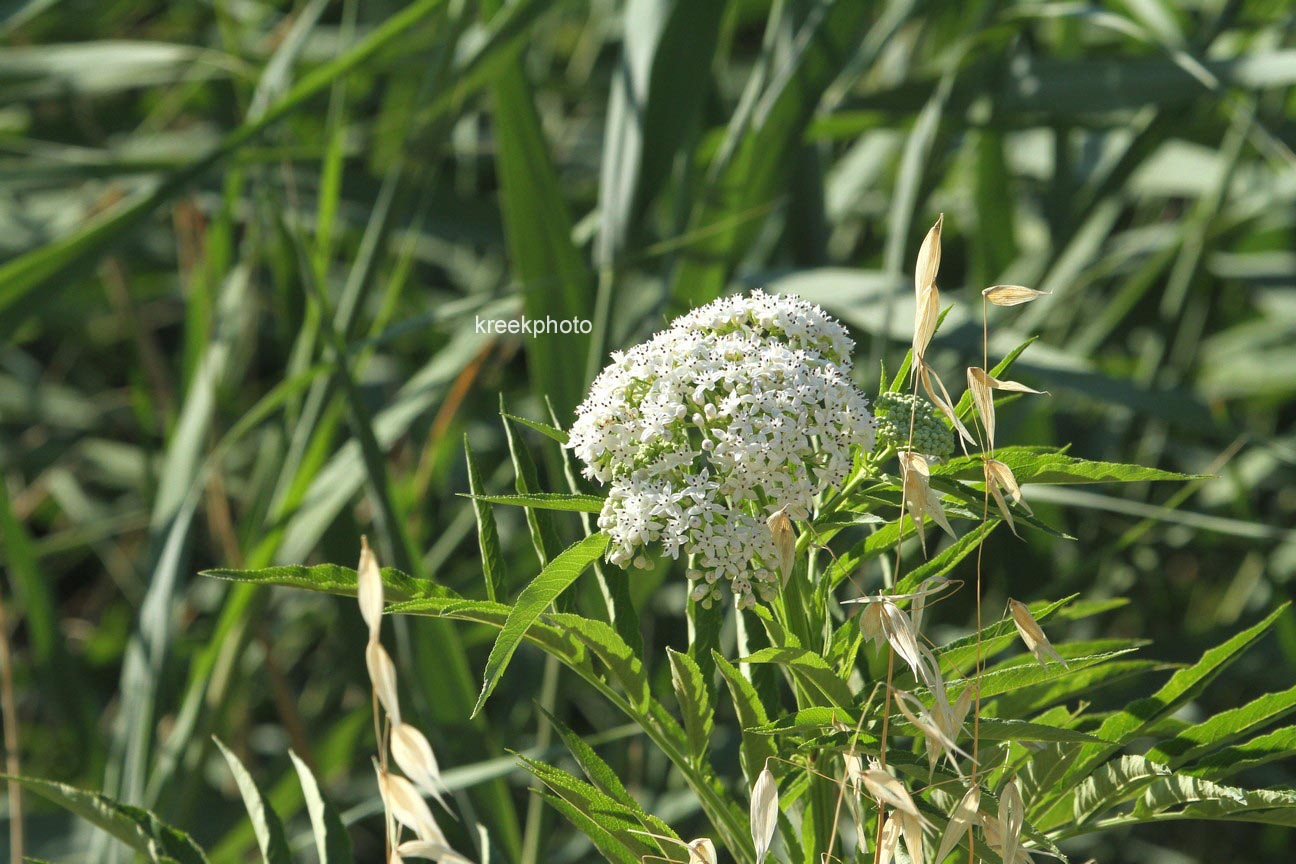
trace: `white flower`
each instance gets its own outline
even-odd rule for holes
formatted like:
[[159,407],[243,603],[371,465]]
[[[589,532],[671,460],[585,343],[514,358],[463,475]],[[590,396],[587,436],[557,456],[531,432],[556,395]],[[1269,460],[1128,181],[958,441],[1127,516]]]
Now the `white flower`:
[[823,491],[843,484],[852,468],[855,449],[872,450],[874,422],[866,399],[850,380],[852,342],[841,325],[812,303],[759,292],[724,298],[679,317],[669,328],[628,352],[615,352],[578,409],[568,444],[584,464],[584,476],[612,485],[597,524],[612,537],[607,559],[623,568],[640,558],[642,549],[656,542],[673,559],[684,553],[695,571],[691,597],[707,606],[721,598],[720,581],[727,582],[741,607],[774,597],[779,583],[780,551],[765,521],[781,508],[794,518],[807,518]]

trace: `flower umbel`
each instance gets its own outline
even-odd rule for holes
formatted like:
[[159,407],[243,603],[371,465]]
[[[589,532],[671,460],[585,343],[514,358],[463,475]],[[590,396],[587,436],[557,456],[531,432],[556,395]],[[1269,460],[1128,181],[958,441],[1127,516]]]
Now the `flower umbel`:
[[620,566],[648,566],[642,549],[658,541],[666,555],[689,555],[694,599],[707,606],[721,598],[721,583],[727,582],[740,607],[774,597],[782,555],[766,519],[782,509],[792,519],[808,519],[818,494],[844,483],[852,468],[855,449],[872,450],[874,421],[863,393],[850,381],[852,342],[841,325],[812,303],[758,292],[718,300],[678,318],[669,328],[626,353],[617,352],[593,384],[571,430],[569,445],[584,464],[585,476],[612,485],[598,524],[611,538],[608,560]]

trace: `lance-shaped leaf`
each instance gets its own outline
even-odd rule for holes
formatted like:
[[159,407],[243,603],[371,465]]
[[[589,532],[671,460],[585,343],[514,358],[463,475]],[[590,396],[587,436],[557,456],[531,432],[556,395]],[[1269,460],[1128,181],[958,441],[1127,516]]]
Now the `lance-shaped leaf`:
[[707,683],[701,670],[691,656],[667,648],[671,670],[672,684],[680,707],[691,754],[696,761],[704,757],[711,732],[714,712]]
[[264,864],[292,864],[292,858],[281,821],[277,815],[270,807],[257,784],[241,761],[220,739],[216,738],[215,742],[222,753],[234,777],[253,827],[262,856]]
[[315,840],[317,856],[320,864],[352,864],[353,858],[351,842],[339,813],[323,794],[312,771],[296,753],[289,749],[289,753],[301,785]]
[[479,713],[501,678],[513,654],[531,626],[540,616],[607,547],[608,536],[600,532],[578,541],[556,556],[524,590],[513,607],[493,646],[487,662],[483,687],[472,715]]
[[1050,293],[1015,285],[997,285],[986,288],[982,292],[983,297],[991,303],[998,306],[1010,307],[1026,303]]
[[1009,606],[1015,626],[1027,648],[1040,664],[1046,667],[1049,659],[1057,660],[1066,668],[1068,663],[1054,648],[1026,605],[1014,599],[1009,599]]

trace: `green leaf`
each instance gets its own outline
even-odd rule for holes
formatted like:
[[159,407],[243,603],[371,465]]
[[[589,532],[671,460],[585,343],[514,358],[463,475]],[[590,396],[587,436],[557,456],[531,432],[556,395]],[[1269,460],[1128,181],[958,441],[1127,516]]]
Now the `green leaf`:
[[[517,434],[504,412],[504,398],[501,392],[500,401],[500,411],[515,472],[515,487],[520,496],[530,496],[540,494],[540,485],[535,464],[526,445]],[[560,544],[555,526],[549,513],[543,508],[524,505],[533,546],[542,567],[548,564],[558,552]]]
[[757,651],[739,661],[745,663],[775,663],[788,669],[812,695],[816,694],[828,704],[839,709],[850,710],[854,700],[848,685],[821,656],[803,648],[791,647],[769,647]]
[[[259,115],[253,117],[226,136],[219,144],[148,191],[104,212],[70,233],[5,263],[0,270],[0,313],[19,303],[47,284],[59,285],[58,278],[104,250],[148,218],[153,211],[183,191],[190,183],[224,158],[255,139],[265,130],[329,88],[335,80],[343,77],[389,46],[427,18],[445,0],[417,0],[389,17],[341,56],[303,76],[291,89]],[[439,110],[450,107],[447,101]]]
[[568,444],[569,436],[567,432],[554,426],[507,413],[502,415],[506,420],[521,424],[562,445]]
[[311,822],[319,864],[350,864],[353,860],[352,846],[349,836],[338,812],[324,796],[312,771],[296,753],[289,749],[289,754],[301,784]]
[[[245,570],[219,568],[201,571],[200,575],[245,583],[286,586],[352,597],[357,593],[357,575],[355,569],[333,564],[310,565],[287,565]],[[381,569],[385,598],[391,601],[401,601],[415,599],[451,598],[458,599],[458,595],[449,589],[428,581],[414,578],[395,568],[386,567]]]
[[928,580],[946,575],[969,554],[978,548],[983,540],[1000,524],[1000,520],[992,517],[960,537],[933,557],[914,568],[896,583],[893,593],[900,594],[909,593]]
[[[501,66],[492,83],[493,109],[493,138],[501,208],[512,273],[522,297],[524,315],[532,320],[588,318],[595,302],[593,277],[572,240],[572,219],[520,58],[515,58]],[[547,333],[527,336],[524,341],[532,387],[538,398],[551,398],[560,416],[565,418],[576,406],[584,391],[584,375],[572,374],[572,358],[583,364],[589,352],[590,336],[577,332],[565,334]]]
[[1296,826],[1296,792],[1273,790],[1250,790],[1218,784],[1201,778],[1175,775],[1161,779],[1149,786],[1132,813],[1132,821],[1155,821],[1173,814],[1174,818],[1234,820]]
[[167,859],[172,859],[183,864],[208,864],[204,852],[189,836],[165,824],[149,811],[122,804],[106,796],[60,783],[34,778],[0,775],[3,779],[16,781],[29,791],[35,793],[103,830],[139,853],[147,855],[150,861],[157,862]]
[[649,681],[638,653],[624,640],[614,628],[605,622],[567,613],[553,613],[550,617],[556,625],[578,640],[606,665],[636,710],[646,712],[652,702]]
[[574,493],[530,493],[511,495],[472,495],[474,502],[479,502],[557,511],[594,513],[600,513],[605,502],[604,498],[593,495]]
[[[1039,684],[1051,682],[1077,674],[1089,667],[1101,664],[1128,653],[1135,649],[1128,649],[1068,659],[1068,667],[1054,661],[1046,669],[1030,658],[1024,658],[1016,665],[984,673],[981,678],[981,692],[983,700]],[[951,700],[957,697],[956,685],[969,683],[962,681],[951,684]],[[1103,741],[1112,740],[1101,730],[1097,735]]]
[[1112,744],[1089,745],[1083,749],[1064,778],[1060,789],[1069,789],[1081,778],[1085,777],[1118,748],[1175,711],[1184,703],[1198,694],[1244,651],[1265,634],[1288,608],[1289,604],[1283,604],[1259,623],[1237,634],[1222,644],[1205,652],[1197,663],[1176,672],[1153,696],[1138,700],[1106,719],[1096,734]]
[[626,806],[586,782],[550,765],[520,756],[520,760],[527,769],[557,795],[586,816],[635,856],[662,854],[655,840],[633,832],[647,831],[675,838],[674,832],[662,822],[645,818],[639,808]]
[[1184,774],[1216,780],[1280,759],[1287,759],[1296,753],[1296,726],[1286,726],[1256,737],[1240,744],[1227,746],[1203,759],[1183,771]]
[[981,717],[979,721],[979,734],[982,739],[1004,741],[1029,741],[1059,743],[1103,743],[1100,739],[1093,735],[1072,729],[1023,720]]
[[671,668],[672,683],[682,715],[692,757],[700,762],[704,759],[712,729],[714,711],[708,685],[699,666],[689,655],[667,648],[667,654]]
[[[768,213],[781,203],[780,199],[797,161],[790,156],[801,146],[804,132],[828,86],[838,77],[847,59],[857,51],[870,11],[854,0],[831,0],[806,13],[806,20],[797,28],[794,10],[779,7],[778,14],[787,18],[773,22],[796,32],[787,36],[786,55],[779,58],[777,74],[771,74],[774,58],[767,56],[753,70],[746,94],[729,122],[721,148],[709,170],[706,188],[698,195],[688,225],[691,242],[672,279],[672,304],[681,310],[720,297],[735,264],[751,245]],[[770,38],[765,50],[772,54],[776,40]]]
[[[1174,480],[1185,481],[1199,478],[1195,476],[1135,465],[1087,460],[1060,453],[1041,453],[1026,449],[1006,447],[995,450],[995,458],[1009,466],[1019,483],[1058,484],[1119,483]],[[932,467],[932,474],[964,480],[979,481],[983,478],[980,456],[956,457],[945,464]]]
[[740,752],[744,773],[749,785],[753,785],[768,759],[777,755],[773,745],[766,736],[751,733],[750,729],[768,724],[768,713],[754,685],[743,676],[737,667],[728,662],[719,651],[713,651],[713,658],[716,666],[728,687],[742,733]]
[[535,620],[545,611],[606,548],[609,538],[600,532],[578,541],[554,558],[524,590],[511,610],[505,623],[492,648],[487,664],[482,689],[472,713],[476,717],[500,680],[514,652]]
[[1174,738],[1160,743],[1147,754],[1148,758],[1165,762],[1176,767],[1226,744],[1262,726],[1287,716],[1296,710],[1296,685],[1285,691],[1264,695],[1240,707],[1224,711],[1176,733]]
[[589,813],[560,796],[550,792],[541,790],[537,794],[561,814],[587,838],[604,859],[612,864],[640,864],[648,855],[639,855],[596,820]]
[[483,575],[488,599],[494,601],[503,599],[507,590],[507,578],[504,558],[499,539],[493,508],[481,496],[483,486],[477,465],[472,453],[467,434],[464,435],[464,447],[470,491],[477,528],[478,542],[481,555]]
[[637,809],[638,805],[612,769],[582,737],[578,735],[550,712],[541,707],[542,711],[552,726],[559,734],[584,773],[593,785],[625,807]]
[[1076,824],[1082,824],[1105,811],[1135,796],[1153,782],[1169,774],[1170,770],[1164,766],[1139,756],[1126,755],[1104,765],[1077,787],[1074,794],[1073,809],[1073,819]]
[[292,864],[292,858],[281,821],[265,800],[260,789],[241,761],[223,742],[216,737],[215,741],[224,756],[234,777],[255,832],[263,860],[267,864]]

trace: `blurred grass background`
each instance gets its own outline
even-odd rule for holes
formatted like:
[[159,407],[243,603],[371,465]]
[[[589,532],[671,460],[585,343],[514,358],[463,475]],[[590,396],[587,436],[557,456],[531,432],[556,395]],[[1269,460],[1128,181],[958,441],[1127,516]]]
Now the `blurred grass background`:
[[[1003,411],[1001,442],[1070,445],[1076,454],[1215,476],[1187,487],[1034,491],[1028,498],[1079,542],[999,536],[988,546],[988,608],[1008,597],[1127,596],[1132,602],[1084,632],[1148,636],[1150,657],[1184,660],[1292,592],[1296,576],[1296,179],[1296,18],[1282,0],[1131,0],[1111,4],[822,0],[413,1],[146,3],[26,0],[0,11],[0,535],[25,772],[91,786],[151,807],[217,847],[219,861],[245,860],[253,840],[228,778],[212,760],[211,733],[231,743],[273,789],[281,813],[302,812],[286,749],[304,754],[354,819],[359,861],[379,858],[359,617],[349,602],[198,579],[204,567],[353,560],[367,531],[386,562],[477,596],[483,592],[462,450],[467,435],[491,490],[514,485],[498,409],[545,420],[547,394],[563,423],[610,349],[636,343],[680,311],[729,291],[762,286],[819,301],[855,331],[862,384],[901,359],[911,319],[908,268],[924,230],[945,213],[942,295],[953,308],[938,339],[947,380],[980,354],[977,292],[1010,281],[1053,292],[1038,304],[992,316],[993,352],[1038,335],[1014,376],[1052,394]],[[490,633],[401,621],[398,645],[417,721],[431,732],[463,806],[490,828],[497,861],[591,861],[592,850],[529,797],[508,750],[547,744],[532,703],[546,688],[571,724],[624,737],[608,708],[521,655],[483,722],[467,721]],[[1282,829],[1183,825],[1143,829],[1075,850],[1105,861],[1282,861],[1294,842]],[[1210,694],[1204,712],[1292,684],[1296,630],[1289,615],[1278,634]],[[663,646],[683,644],[683,590],[662,565],[632,582],[654,672]],[[613,761],[654,810],[687,833],[694,807],[640,740],[616,747]],[[59,814],[28,802],[28,853],[60,860],[108,860],[112,851]],[[591,320],[591,334],[530,339],[481,335],[474,322],[520,315]],[[521,520],[499,513],[512,585],[538,568]],[[566,486],[555,448],[519,429],[547,489]],[[966,627],[969,608],[948,603],[932,626]],[[1292,785],[1293,767],[1274,763],[1260,782]],[[471,849],[471,825],[451,829]]]

